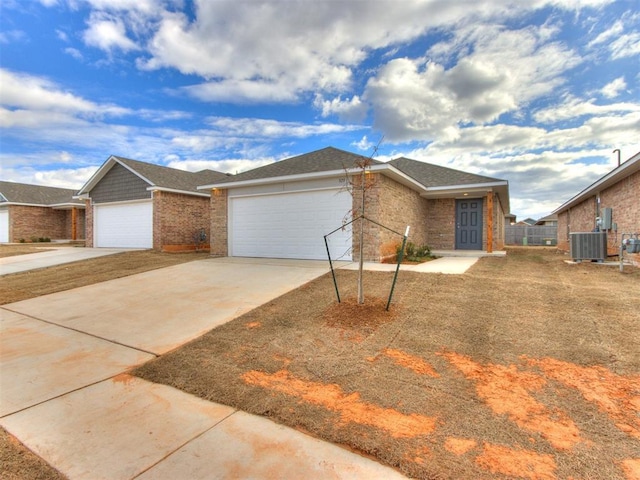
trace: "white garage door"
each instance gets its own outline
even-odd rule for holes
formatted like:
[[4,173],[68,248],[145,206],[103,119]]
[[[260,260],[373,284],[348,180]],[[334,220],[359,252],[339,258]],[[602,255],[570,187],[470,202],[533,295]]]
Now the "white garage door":
[[4,209],[5,210],[0,210],[0,243],[9,243],[9,214],[8,210]]
[[[347,191],[333,190],[316,191],[231,198],[229,210],[231,230],[229,238],[230,256],[308,259],[327,259],[327,254],[323,236],[341,226],[344,219],[351,209],[352,201],[351,196]],[[351,260],[351,227],[344,230],[340,230],[328,238],[332,259]]]
[[152,201],[143,202],[103,205],[96,205],[94,211],[94,246],[99,247],[128,248],[153,248],[153,214]]

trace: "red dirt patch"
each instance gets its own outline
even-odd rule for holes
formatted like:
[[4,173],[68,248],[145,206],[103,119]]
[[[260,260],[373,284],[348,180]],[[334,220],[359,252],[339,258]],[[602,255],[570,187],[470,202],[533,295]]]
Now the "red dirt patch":
[[127,373],[123,373],[115,376],[112,379],[113,382],[123,384],[127,386],[131,384],[137,378]]
[[640,480],[640,458],[638,459],[628,459],[622,462],[622,469],[624,473],[627,480]]
[[334,384],[326,384],[298,379],[285,370],[281,370],[273,374],[256,371],[251,371],[240,376],[246,383],[273,390],[297,397],[305,401],[340,413],[342,423],[356,423],[386,430],[393,438],[404,438],[430,434],[434,431],[436,422],[434,418],[416,414],[407,415],[390,408],[384,408],[361,401],[359,393],[345,394],[339,386]]
[[446,450],[456,455],[460,456],[475,448],[477,445],[477,441],[472,439],[458,438],[452,437],[448,437],[446,440],[444,445]]
[[476,381],[476,390],[480,398],[498,415],[506,415],[521,428],[539,433],[544,437],[558,450],[568,450],[581,441],[579,430],[572,420],[561,411],[550,412],[546,407],[531,396],[528,392],[540,390],[547,382],[544,378],[534,373],[519,371],[515,365],[505,366],[493,364],[481,365],[462,355],[452,352],[439,353],[463,373],[465,377]]
[[415,373],[421,375],[425,375],[436,378],[440,377],[440,376],[431,365],[419,357],[411,355],[400,350],[387,348],[381,353],[393,360],[396,364],[409,369]]
[[520,449],[512,449],[507,447],[485,443],[482,454],[476,458],[476,463],[481,467],[493,473],[508,475],[518,478],[527,478],[531,480],[556,480],[556,463],[551,455],[537,453]]
[[632,375],[626,376],[616,375],[606,368],[601,366],[585,367],[550,358],[542,359],[527,359],[528,364],[539,367],[549,377],[579,391],[587,401],[594,403],[614,421],[619,429],[635,438],[640,439],[640,375]]
[[248,329],[254,329],[259,328],[262,326],[261,322],[257,321],[253,321],[255,322],[250,322],[244,325]]

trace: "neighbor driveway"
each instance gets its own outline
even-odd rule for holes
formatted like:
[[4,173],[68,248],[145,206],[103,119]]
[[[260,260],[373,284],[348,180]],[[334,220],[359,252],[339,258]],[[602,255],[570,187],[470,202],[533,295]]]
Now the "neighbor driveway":
[[43,251],[21,255],[17,255],[0,258],[0,275],[16,273],[68,263],[100,257],[133,250],[135,249],[108,248],[64,247],[58,247],[52,246],[41,247]]
[[32,450],[70,478],[113,479],[152,478],[404,478],[396,472],[360,456],[269,421],[191,396],[181,391],[129,376],[126,371],[173,349],[234,318],[327,272],[327,262],[261,260],[204,259],[2,306],[0,310],[1,325],[0,356],[0,424]]

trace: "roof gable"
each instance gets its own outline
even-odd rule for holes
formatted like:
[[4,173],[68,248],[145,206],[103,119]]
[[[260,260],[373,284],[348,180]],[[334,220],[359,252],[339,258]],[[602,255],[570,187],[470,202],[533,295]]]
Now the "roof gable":
[[198,186],[208,182],[221,181],[227,178],[228,174],[211,170],[204,170],[197,172],[191,172],[149,163],[117,156],[111,156],[82,188],[78,194],[84,194],[89,193],[115,164],[119,164],[130,171],[148,184],[149,188],[163,189],[187,193],[192,193],[201,195],[204,193],[197,189]]
[[49,206],[67,204],[76,204],[83,207],[83,203],[73,199],[76,190],[54,187],[0,181],[0,196],[4,198],[1,203],[9,203],[44,206]]

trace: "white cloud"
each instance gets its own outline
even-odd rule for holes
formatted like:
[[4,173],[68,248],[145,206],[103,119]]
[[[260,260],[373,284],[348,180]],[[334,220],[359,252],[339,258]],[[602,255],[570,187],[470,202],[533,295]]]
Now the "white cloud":
[[27,37],[24,31],[20,30],[12,29],[14,30],[9,30],[0,32],[0,44],[7,44],[19,41],[26,41]]
[[603,96],[610,99],[614,98],[627,88],[627,85],[623,76],[616,79],[610,82],[602,88],[601,92]]
[[554,123],[559,121],[587,116],[592,116],[596,117],[616,113],[622,114],[630,112],[640,113],[640,103],[625,102],[597,105],[594,99],[582,99],[568,95],[560,105],[553,105],[537,111],[533,114],[533,118],[538,122],[545,123]]
[[361,129],[364,127],[327,123],[307,124],[300,122],[285,122],[267,119],[245,118],[217,117],[210,117],[207,122],[217,130],[223,132],[227,135],[249,138],[282,138],[286,137],[305,138],[313,136],[357,130]]
[[195,172],[207,169],[226,173],[237,174],[255,168],[270,164],[276,161],[274,158],[260,158],[258,159],[234,159],[212,160],[174,160],[168,163],[167,166],[183,170]]
[[359,96],[355,95],[350,99],[344,100],[339,96],[330,100],[325,100],[319,93],[314,100],[314,106],[321,110],[322,117],[326,117],[332,115],[337,115],[341,120],[352,122],[359,122],[364,120],[367,114],[368,106],[366,103],[362,102]]
[[438,58],[460,57],[459,61],[449,69],[437,62],[420,59],[394,59],[380,69],[377,76],[369,80],[364,98],[372,104],[375,115],[375,126],[384,132],[388,141],[429,140],[440,137],[454,139],[458,137],[460,126],[467,124],[483,124],[497,120],[504,113],[517,111],[533,100],[551,92],[564,82],[563,74],[581,61],[577,55],[559,43],[545,41],[549,33],[546,27],[510,31],[501,27],[480,25],[459,32],[451,42],[438,44],[432,50]]
[[106,17],[103,15],[92,14],[88,21],[89,28],[83,34],[83,39],[86,44],[100,49],[109,52],[116,48],[126,52],[139,49],[135,42],[127,37],[126,31],[124,23],[121,19],[114,17]]
[[214,82],[210,82],[184,87],[181,89],[193,97],[206,102],[224,102],[230,99],[237,99],[237,103],[290,103],[296,101],[297,97],[297,93],[295,88],[283,88],[282,84],[251,80],[222,80]]
[[598,45],[606,44],[613,38],[619,37],[624,31],[624,26],[622,21],[618,19],[612,26],[598,34],[596,38],[589,42],[588,46],[591,47]]
[[[63,91],[59,86],[47,79],[4,69],[0,69],[0,83],[3,87],[0,91],[0,104],[6,107],[16,108],[15,113],[25,114],[32,113],[39,116],[39,112],[46,112],[46,115],[52,115],[52,110],[62,115],[76,114],[85,116],[108,115],[118,116],[130,113],[128,109],[109,104],[98,104],[68,92]],[[9,110],[5,110],[5,116]]]
[[618,59],[640,55],[640,33],[636,32],[622,35],[610,44],[609,48],[612,54],[612,59]]
[[64,52],[77,60],[83,60],[84,58],[82,54],[78,49],[70,47],[64,49]]

